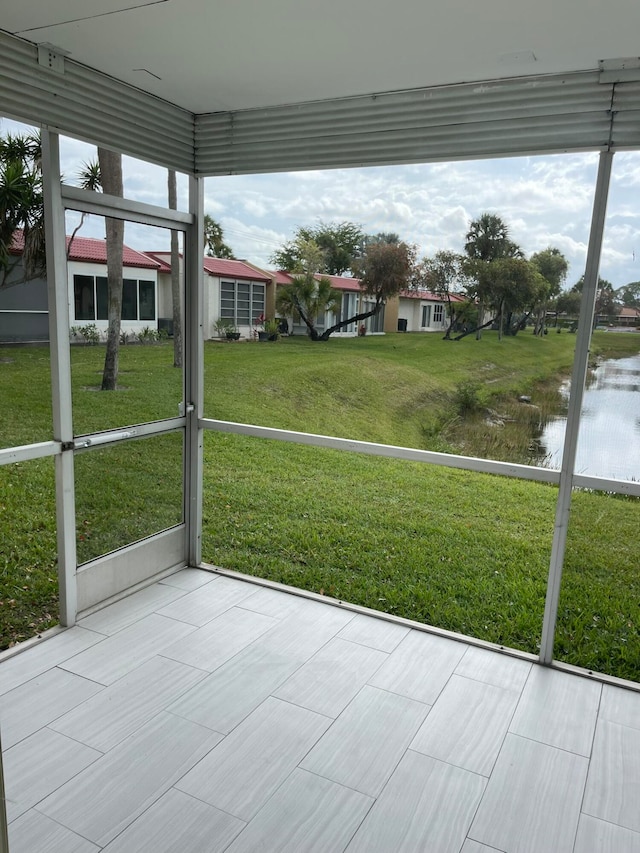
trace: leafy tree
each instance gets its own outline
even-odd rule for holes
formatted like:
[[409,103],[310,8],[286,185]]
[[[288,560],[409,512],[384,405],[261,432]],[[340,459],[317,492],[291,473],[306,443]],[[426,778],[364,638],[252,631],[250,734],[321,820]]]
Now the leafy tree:
[[631,282],[618,290],[617,294],[621,300],[624,306],[631,307],[640,308],[640,282]]
[[568,262],[564,255],[555,247],[548,248],[531,256],[530,260],[549,285],[547,299],[539,304],[534,329],[534,334],[543,334],[547,309],[549,300],[553,300],[559,295],[568,271]]
[[319,271],[327,275],[341,275],[347,271],[354,272],[355,263],[361,255],[366,238],[360,227],[348,221],[338,223],[319,223],[314,227],[299,226],[293,238],[272,255],[270,260],[277,268],[291,272],[298,272],[302,271],[304,245],[311,240],[322,250],[323,259],[322,265]]
[[395,232],[379,232],[374,235],[365,235],[363,243],[363,252],[366,246],[373,243],[383,243],[396,244],[401,242],[400,236]]
[[510,239],[508,226],[499,216],[489,213],[484,213],[471,222],[466,236],[464,250],[469,261],[465,266],[465,271],[470,278],[475,278],[476,282],[470,293],[478,302],[478,318],[476,336],[480,340],[482,329],[491,324],[497,315],[488,322],[482,323],[486,307],[494,309],[502,303],[501,284],[497,282],[494,289],[493,279],[498,270],[492,269],[491,264],[504,258],[522,258],[523,254],[520,248]]
[[24,236],[24,249],[22,257],[24,280],[45,274],[46,268],[44,236],[44,224],[41,167],[41,143],[39,135],[19,135],[9,134],[0,139],[0,287],[6,284],[12,271],[20,259],[14,259],[10,253],[13,235],[16,230],[21,229]]
[[[609,281],[599,277],[597,286],[594,319],[594,325],[597,324],[600,315],[609,316],[617,314],[620,306],[613,285]],[[572,291],[582,294],[584,285],[584,274],[573,287]]]
[[579,314],[581,302],[581,294],[573,289],[569,291],[563,291],[556,297],[555,304],[556,314],[565,314],[571,317],[577,318]]
[[222,226],[208,214],[204,214],[204,238],[207,256],[212,257],[230,259],[234,259],[234,255],[230,247],[225,243]]
[[321,335],[316,327],[318,317],[323,316],[326,311],[338,312],[341,304],[341,295],[340,291],[333,289],[328,278],[322,277],[318,280],[311,274],[302,274],[294,277],[292,283],[281,288],[276,299],[276,308],[280,314],[292,315],[296,321],[301,321],[306,325],[308,334],[312,341],[326,340],[328,336]]
[[368,244],[364,254],[355,267],[361,281],[361,286],[365,294],[374,298],[374,304],[372,308],[339,321],[324,332],[322,339],[327,339],[332,333],[353,323],[359,323],[380,312],[388,298],[396,295],[402,290],[411,286],[415,280],[416,272],[416,247],[403,242],[394,243],[382,242]]
[[328,278],[322,277],[318,279],[316,275],[324,263],[324,254],[315,241],[298,237],[300,255],[298,263],[299,267],[299,275],[295,276],[292,283],[281,288],[278,292],[276,300],[276,309],[281,314],[293,316],[294,320],[303,322],[306,326],[309,337],[314,341],[320,340],[321,336],[316,327],[319,316],[323,316],[326,311],[338,311],[341,303],[341,293],[333,289]]
[[322,341],[328,340],[331,334],[354,323],[359,323],[379,313],[388,298],[411,284],[415,264],[415,248],[404,243],[393,244],[380,242],[368,246],[356,269],[360,273],[362,293],[373,297],[373,307],[337,322],[319,334],[315,326],[315,318],[326,310],[339,315],[342,297],[341,292],[331,288],[329,280],[314,275],[323,257],[322,251],[315,242],[302,240],[301,244],[304,249],[304,256],[301,262],[306,268],[303,273],[295,278],[293,284],[280,289],[276,302],[277,311],[299,317],[306,324],[311,340]]
[[515,257],[522,257],[522,250],[509,238],[509,228],[499,216],[489,213],[484,213],[471,222],[467,233],[464,250],[467,256],[472,259],[489,262],[502,258]]
[[425,257],[420,263],[418,269],[418,279],[425,288],[447,302],[447,312],[449,323],[443,339],[450,340],[452,331],[455,325],[470,317],[471,310],[475,306],[467,299],[463,303],[452,297],[462,295],[462,288],[466,281],[464,258],[458,254],[443,250],[438,252],[432,257]]

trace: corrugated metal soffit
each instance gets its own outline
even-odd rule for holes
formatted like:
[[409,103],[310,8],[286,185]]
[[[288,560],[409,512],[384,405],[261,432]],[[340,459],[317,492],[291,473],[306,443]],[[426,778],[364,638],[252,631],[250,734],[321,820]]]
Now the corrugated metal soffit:
[[38,48],[33,44],[0,32],[0,113],[10,117],[47,125],[65,134],[78,137],[166,167],[189,173],[194,170],[194,119],[191,113],[68,59],[64,59],[64,75],[38,65]]
[[633,82],[618,82],[614,84],[614,91],[612,105],[613,119],[612,150],[635,149],[640,148],[640,81]]
[[[195,116],[196,168],[199,174],[229,174],[417,162],[586,150],[607,150],[611,143],[611,109],[614,84],[602,84],[597,71],[439,87],[270,108]],[[640,94],[632,84],[617,85],[620,91],[616,125],[624,114],[624,145],[640,144],[640,136],[635,115],[640,108]]]

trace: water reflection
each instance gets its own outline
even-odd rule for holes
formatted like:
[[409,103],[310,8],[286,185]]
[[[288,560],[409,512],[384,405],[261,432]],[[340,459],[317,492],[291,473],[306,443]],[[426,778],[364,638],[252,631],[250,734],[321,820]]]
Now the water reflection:
[[[617,479],[640,480],[640,392],[640,354],[629,358],[605,361],[594,370],[584,394],[576,461],[576,472],[591,475]],[[566,425],[566,417],[551,419],[544,428],[541,443],[545,457],[542,464],[552,468],[560,468]],[[569,383],[565,383],[561,391],[568,400]]]

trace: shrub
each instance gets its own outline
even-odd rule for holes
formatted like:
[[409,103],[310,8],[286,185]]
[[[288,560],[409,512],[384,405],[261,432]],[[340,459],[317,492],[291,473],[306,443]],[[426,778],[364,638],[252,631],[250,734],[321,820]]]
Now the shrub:
[[159,335],[158,331],[147,326],[137,333],[137,338],[140,343],[153,343],[159,340]]
[[456,386],[453,399],[455,408],[459,416],[467,415],[477,411],[483,406],[480,397],[480,390],[479,385],[471,380],[467,380],[460,383]]
[[92,345],[97,345],[100,341],[100,332],[95,324],[88,324],[84,326],[74,326],[70,328],[70,334],[71,340],[82,342]]

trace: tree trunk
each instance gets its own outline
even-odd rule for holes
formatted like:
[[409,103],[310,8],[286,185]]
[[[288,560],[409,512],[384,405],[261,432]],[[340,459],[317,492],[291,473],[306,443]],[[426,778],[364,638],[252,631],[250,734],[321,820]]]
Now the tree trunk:
[[[476,331],[476,340],[480,340],[482,336],[482,330],[485,326],[490,324],[482,324],[482,320],[484,313],[484,306],[481,300],[478,305],[478,317]],[[460,339],[459,337],[455,339]]]
[[[174,367],[182,367],[183,360],[182,333],[182,305],[180,281],[180,265],[178,231],[172,229],[171,234],[171,282],[174,350]],[[177,210],[177,189],[176,172],[168,169],[168,200],[170,209]]]
[[[116,390],[118,375],[118,362],[121,326],[123,279],[123,255],[124,221],[107,217],[105,221],[106,235],[107,274],[108,290],[108,327],[106,351],[101,390]],[[123,197],[122,164],[121,154],[98,148],[98,156],[103,193]]]
[[494,316],[480,327],[478,329],[469,331],[464,331],[451,340],[457,341],[461,340],[475,331],[476,333],[476,339],[479,340],[481,336],[478,334],[482,329],[487,328],[492,325],[497,318],[498,315]]
[[344,320],[340,321],[324,331],[321,335],[317,335],[313,340],[324,341],[328,340],[331,334],[338,330],[347,326],[353,323],[357,323],[377,314],[382,306],[382,302],[376,302],[375,307],[365,312],[362,312]]

